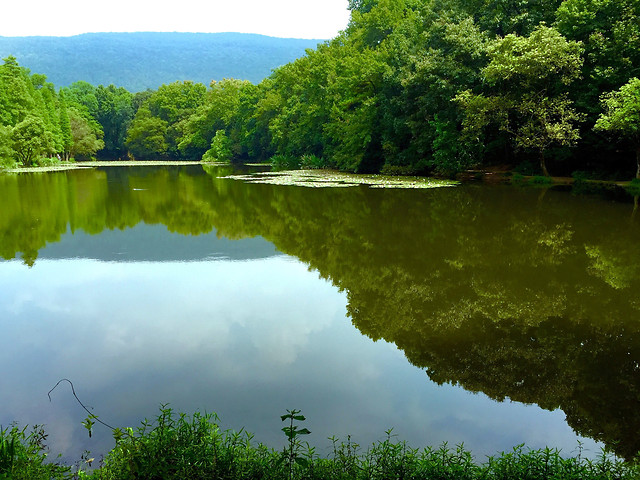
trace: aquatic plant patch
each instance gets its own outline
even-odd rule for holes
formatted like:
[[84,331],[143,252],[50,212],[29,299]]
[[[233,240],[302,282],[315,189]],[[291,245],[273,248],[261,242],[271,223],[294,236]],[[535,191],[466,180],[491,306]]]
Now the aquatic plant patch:
[[289,171],[267,172],[258,173],[247,175],[230,175],[222,178],[238,180],[250,183],[260,183],[264,184],[302,186],[314,188],[333,187],[348,187],[364,185],[374,188],[435,188],[456,186],[460,182],[449,180],[444,180],[425,177],[401,177],[378,175],[352,174],[328,170],[287,170]]

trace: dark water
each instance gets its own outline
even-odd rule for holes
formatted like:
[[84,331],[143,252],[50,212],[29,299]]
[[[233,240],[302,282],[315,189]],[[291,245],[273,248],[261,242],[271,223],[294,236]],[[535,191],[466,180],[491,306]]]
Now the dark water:
[[109,429],[97,425],[90,440],[80,423],[86,416],[65,384],[54,390],[51,403],[46,394],[62,377],[71,379],[81,400],[110,425],[133,426],[157,413],[162,402],[180,411],[218,412],[224,428],[249,430],[259,440],[279,449],[285,443],[279,416],[288,408],[302,409],[319,454],[330,452],[329,435],[352,439],[364,446],[384,437],[388,428],[415,447],[464,443],[479,460],[523,442],[533,448],[551,446],[571,455],[581,441],[587,455],[595,456],[604,445],[626,458],[640,450],[640,214],[633,216],[633,199],[621,201],[531,188],[472,186],[426,190],[380,190],[363,187],[315,189],[254,184],[215,177],[227,169],[205,173],[198,167],[92,169],[58,173],[0,176],[0,351],[0,425],[46,423],[53,452],[77,460],[85,447],[98,456],[113,446]]

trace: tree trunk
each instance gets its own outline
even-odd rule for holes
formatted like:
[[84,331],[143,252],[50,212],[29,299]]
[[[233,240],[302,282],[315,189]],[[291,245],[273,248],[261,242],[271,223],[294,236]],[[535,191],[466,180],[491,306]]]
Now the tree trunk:
[[541,149],[539,153],[540,165],[540,167],[544,176],[548,177],[550,176],[548,171],[546,167],[544,152],[545,151]]
[[636,153],[637,168],[636,177],[638,179],[640,179],[640,145],[638,148],[637,146]]

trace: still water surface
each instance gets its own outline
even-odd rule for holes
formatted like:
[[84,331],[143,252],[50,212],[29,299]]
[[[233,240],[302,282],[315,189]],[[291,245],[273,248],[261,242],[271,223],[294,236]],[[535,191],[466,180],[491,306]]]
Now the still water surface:
[[165,403],[180,411],[218,412],[222,427],[253,432],[256,440],[277,448],[285,444],[279,417],[288,408],[302,409],[312,434],[308,439],[323,455],[330,451],[329,435],[352,439],[364,446],[383,438],[388,428],[414,446],[464,443],[479,460],[523,442],[533,448],[551,446],[571,455],[581,441],[588,455],[596,455],[604,444],[627,458],[639,450],[640,409],[640,224],[631,201],[618,202],[563,192],[505,187],[467,186],[426,190],[378,190],[365,187],[320,189],[253,184],[218,177],[229,170],[193,168],[111,168],[0,177],[0,330],[2,373],[0,377],[0,425],[46,423],[53,452],[75,461],[86,448],[98,456],[113,446],[109,430],[98,425],[91,440],[79,423],[85,416],[66,385],[57,388],[50,403],[46,393],[61,377],[73,380],[78,396],[110,425],[135,426]]

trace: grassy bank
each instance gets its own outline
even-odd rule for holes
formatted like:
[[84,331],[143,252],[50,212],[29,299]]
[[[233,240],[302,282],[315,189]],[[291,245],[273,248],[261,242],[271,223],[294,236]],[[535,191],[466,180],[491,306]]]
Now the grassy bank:
[[[28,432],[17,428],[1,430],[0,438],[0,479],[101,479],[105,480],[142,479],[306,479],[311,480],[338,479],[342,480],[425,479],[487,480],[508,479],[536,480],[541,479],[615,479],[628,480],[640,478],[640,467],[636,464],[623,462],[602,453],[595,461],[578,456],[566,457],[554,449],[533,450],[520,446],[479,462],[464,447],[449,448],[446,444],[438,448],[414,448],[399,440],[389,430],[385,439],[366,447],[355,444],[349,438],[344,441],[331,438],[333,448],[328,458],[321,457],[301,439],[312,432],[302,427],[305,418],[296,409],[283,415],[283,451],[278,451],[253,442],[252,435],[246,432],[220,431],[216,414],[175,414],[170,408],[162,408],[154,422],[145,421],[136,429],[114,429],[115,446],[103,459],[91,461],[90,467],[86,458],[72,466],[46,462],[45,433],[40,427]],[[85,425],[91,429],[92,421]]]

